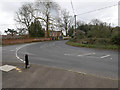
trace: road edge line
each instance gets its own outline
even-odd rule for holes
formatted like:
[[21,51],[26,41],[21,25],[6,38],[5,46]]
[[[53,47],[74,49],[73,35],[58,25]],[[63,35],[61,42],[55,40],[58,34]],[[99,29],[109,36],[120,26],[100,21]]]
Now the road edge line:
[[26,62],[17,55],[19,54],[17,54],[20,49],[27,46],[32,45],[37,43],[30,43],[32,44],[27,44],[23,45],[20,47],[16,48],[16,50],[15,54],[17,59],[25,63]]

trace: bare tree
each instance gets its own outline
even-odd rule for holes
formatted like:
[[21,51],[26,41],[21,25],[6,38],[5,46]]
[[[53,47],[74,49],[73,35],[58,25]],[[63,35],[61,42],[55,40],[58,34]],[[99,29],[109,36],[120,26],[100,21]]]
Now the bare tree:
[[92,19],[91,22],[91,24],[96,25],[100,25],[102,22],[98,19]]
[[[48,38],[49,36],[49,31],[51,28],[51,26],[53,30],[53,27],[58,27],[57,23],[56,18],[59,17],[59,12],[60,8],[58,4],[50,0],[46,0],[42,1],[43,0],[38,0],[34,3],[30,4],[31,3],[25,4],[20,8],[18,12],[16,12],[16,18],[15,20],[22,25],[23,25],[27,28],[28,34],[30,33],[29,28],[31,24],[34,20],[38,20],[39,18],[39,20],[42,24],[43,28],[46,28],[47,36]],[[22,30],[24,29],[19,29]]]
[[46,27],[47,37],[49,37],[49,33],[50,25],[55,25],[55,17],[58,15],[59,5],[54,2],[50,0],[46,0],[44,1],[38,0],[36,3],[36,11],[38,14],[37,15],[33,15],[33,16],[35,19],[39,19],[43,21],[44,21],[45,27]]
[[[32,4],[28,3],[28,4],[21,5],[23,6],[17,11],[19,12],[16,12],[16,14],[15,21],[24,26],[25,26],[26,29],[23,30],[26,30],[28,31],[28,36],[29,34],[29,27],[31,24],[33,20],[33,15],[32,17],[31,11],[32,13],[34,9],[32,8]],[[22,30],[21,28],[20,30]]]
[[70,16],[68,11],[64,10],[62,10],[62,26],[64,29],[66,33],[66,37],[68,34],[68,30],[72,24],[72,17]]

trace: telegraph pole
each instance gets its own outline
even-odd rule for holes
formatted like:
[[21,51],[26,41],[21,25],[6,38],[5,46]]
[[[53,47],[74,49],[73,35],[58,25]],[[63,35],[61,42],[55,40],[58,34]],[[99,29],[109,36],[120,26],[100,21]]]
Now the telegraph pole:
[[75,19],[75,27],[74,36],[76,36],[76,15],[74,15]]

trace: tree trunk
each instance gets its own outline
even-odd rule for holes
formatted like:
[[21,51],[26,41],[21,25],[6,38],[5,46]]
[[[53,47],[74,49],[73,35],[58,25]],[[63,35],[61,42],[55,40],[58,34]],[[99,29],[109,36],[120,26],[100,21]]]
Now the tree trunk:
[[67,29],[66,31],[66,38],[68,36]]
[[47,19],[46,26],[47,38],[49,37],[49,29],[48,31],[49,27],[49,15],[47,15]]
[[66,22],[66,28],[65,26],[66,34],[66,38],[68,36],[67,29],[68,31],[67,24]]

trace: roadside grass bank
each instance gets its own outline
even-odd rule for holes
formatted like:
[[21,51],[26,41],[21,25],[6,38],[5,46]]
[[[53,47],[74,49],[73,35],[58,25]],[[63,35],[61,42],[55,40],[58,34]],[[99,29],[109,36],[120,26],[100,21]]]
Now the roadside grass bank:
[[67,41],[66,44],[69,45],[79,47],[83,47],[90,48],[103,49],[113,50],[117,50],[120,51],[120,46],[114,45],[104,45],[90,44],[82,44],[77,42]]

